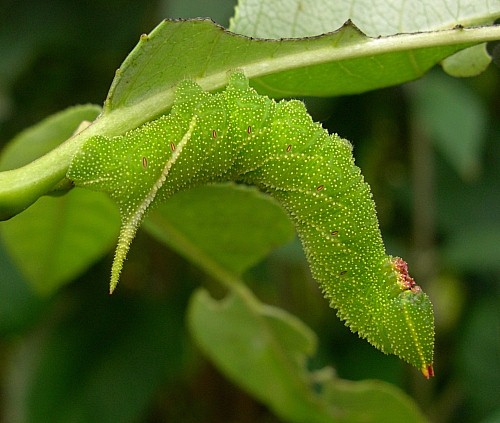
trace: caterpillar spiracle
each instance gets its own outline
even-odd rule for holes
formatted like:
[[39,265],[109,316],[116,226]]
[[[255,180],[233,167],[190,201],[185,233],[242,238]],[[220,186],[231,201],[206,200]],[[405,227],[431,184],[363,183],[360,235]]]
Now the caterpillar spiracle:
[[313,122],[302,102],[294,100],[277,102],[252,90],[244,73],[236,72],[231,75],[226,90],[214,94],[205,92],[194,82],[187,80],[179,84],[171,113],[161,117],[123,135],[110,138],[103,136],[92,137],[75,156],[67,175],[76,185],[106,192],[117,202],[122,218],[122,227],[113,264],[110,291],[116,287],[124,260],[137,229],[151,205],[166,200],[177,192],[212,182],[233,181],[256,186],[276,199],[294,222],[313,274],[330,304],[350,329],[385,353],[394,354],[420,369],[427,378],[433,375],[434,324],[432,306],[428,297],[409,275],[406,263],[401,259],[387,255],[382,241],[370,188],[355,165],[350,143],[335,134],[331,135],[318,123]]

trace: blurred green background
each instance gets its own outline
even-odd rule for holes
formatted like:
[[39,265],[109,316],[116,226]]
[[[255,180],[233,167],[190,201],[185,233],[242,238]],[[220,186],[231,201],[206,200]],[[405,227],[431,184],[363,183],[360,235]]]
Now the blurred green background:
[[[435,378],[429,382],[395,358],[384,356],[348,331],[322,298],[310,275],[298,241],[280,248],[246,275],[246,281],[262,301],[285,308],[300,317],[319,334],[320,348],[317,365],[332,364],[340,376],[349,379],[381,378],[400,386],[413,397],[433,422],[500,422],[500,127],[500,70],[493,65],[477,78],[455,80],[437,68],[420,81],[356,96],[331,99],[305,99],[313,118],[353,142],[356,160],[373,190],[383,234],[389,253],[406,257],[416,280],[430,295],[435,307],[437,330]],[[48,297],[34,291],[0,241],[0,422],[163,422],[278,422],[268,411],[218,373],[198,352],[185,329],[184,314],[189,295],[196,286],[214,284],[205,274],[144,232],[140,232],[133,246],[119,289],[111,298],[106,294],[112,251],[75,280]],[[75,2],[52,0],[41,2],[0,0],[0,147],[23,129],[68,106],[87,103],[102,104],[115,71],[142,34],[150,31],[162,18],[210,17],[226,28],[236,2],[227,0],[137,2],[129,0]]]

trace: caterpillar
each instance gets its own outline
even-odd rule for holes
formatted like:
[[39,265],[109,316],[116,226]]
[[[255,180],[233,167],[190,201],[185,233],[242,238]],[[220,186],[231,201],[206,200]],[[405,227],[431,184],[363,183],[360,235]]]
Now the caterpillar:
[[72,160],[67,176],[75,185],[107,192],[118,205],[122,218],[122,225],[112,269],[110,292],[115,289],[131,242],[146,212],[152,205],[166,200],[177,192],[208,183],[231,181],[253,185],[272,196],[279,202],[295,225],[314,278],[318,281],[325,297],[348,327],[384,353],[394,354],[420,369],[426,378],[433,376],[434,319],[430,299],[409,275],[406,263],[400,258],[387,256],[382,240],[371,192],[353,158],[351,143],[335,134],[330,135],[320,124],[313,121],[302,102],[295,100],[277,102],[256,92],[242,72],[233,72],[225,90],[218,93],[206,93],[195,82],[188,80],[179,83],[171,112],[121,136],[112,137],[96,136],[90,138]]

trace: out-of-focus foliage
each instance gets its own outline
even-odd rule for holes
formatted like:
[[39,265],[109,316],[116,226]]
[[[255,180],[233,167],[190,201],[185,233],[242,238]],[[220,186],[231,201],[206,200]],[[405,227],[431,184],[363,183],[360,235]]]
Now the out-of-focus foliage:
[[[410,265],[435,304],[437,323],[436,378],[429,383],[394,358],[384,356],[353,336],[336,318],[312,283],[298,242],[286,245],[244,276],[261,301],[281,307],[300,317],[319,335],[319,350],[311,368],[333,364],[338,375],[346,379],[378,378],[401,386],[435,422],[491,422],[499,415],[498,379],[500,262],[498,253],[500,196],[500,70],[493,66],[475,79],[454,80],[438,71],[414,84],[331,100],[306,99],[309,111],[329,129],[353,141],[356,159],[373,189],[385,240],[391,253],[408,253]],[[11,422],[67,421],[100,422],[206,421],[277,422],[276,417],[220,375],[193,346],[184,327],[187,298],[199,283],[222,296],[211,279],[142,231],[131,253],[119,292],[111,298],[106,297],[110,255],[49,297],[35,293],[1,242],[0,248],[0,420]],[[210,16],[226,27],[234,9],[231,2],[182,1],[138,2],[129,0],[76,2],[62,0],[13,2],[6,0],[0,8],[0,145],[24,128],[57,111],[77,103],[102,103],[114,72],[137,41],[139,34],[147,32],[163,17]],[[454,122],[465,128],[477,125],[477,138],[451,137]],[[430,214],[430,225],[422,226],[422,213]],[[446,107],[447,102],[463,102],[462,107]],[[466,112],[473,103],[474,117]],[[37,264],[41,257],[26,257]],[[429,146],[428,150],[416,148],[416,144]],[[427,189],[428,197],[417,194]]]

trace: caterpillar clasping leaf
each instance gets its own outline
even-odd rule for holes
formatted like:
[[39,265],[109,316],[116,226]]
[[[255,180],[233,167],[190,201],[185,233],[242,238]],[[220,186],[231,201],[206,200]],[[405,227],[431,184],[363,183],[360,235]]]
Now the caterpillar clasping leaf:
[[110,138],[103,136],[92,137],[75,156],[67,175],[78,186],[106,192],[117,202],[122,218],[122,227],[112,269],[110,291],[115,290],[129,246],[146,212],[152,205],[166,200],[176,192],[207,183],[231,181],[254,185],[272,196],[279,202],[295,224],[313,274],[330,304],[350,328],[383,352],[396,355],[420,369],[426,378],[433,375],[434,324],[432,306],[428,297],[409,275],[406,263],[402,259],[388,256],[383,245],[370,189],[354,162],[350,143],[335,134],[331,135],[311,119],[302,102],[294,100],[277,102],[253,90],[242,72],[231,74],[228,86],[223,92],[212,94],[204,91],[194,82],[187,80],[179,84],[171,113],[120,136]]

